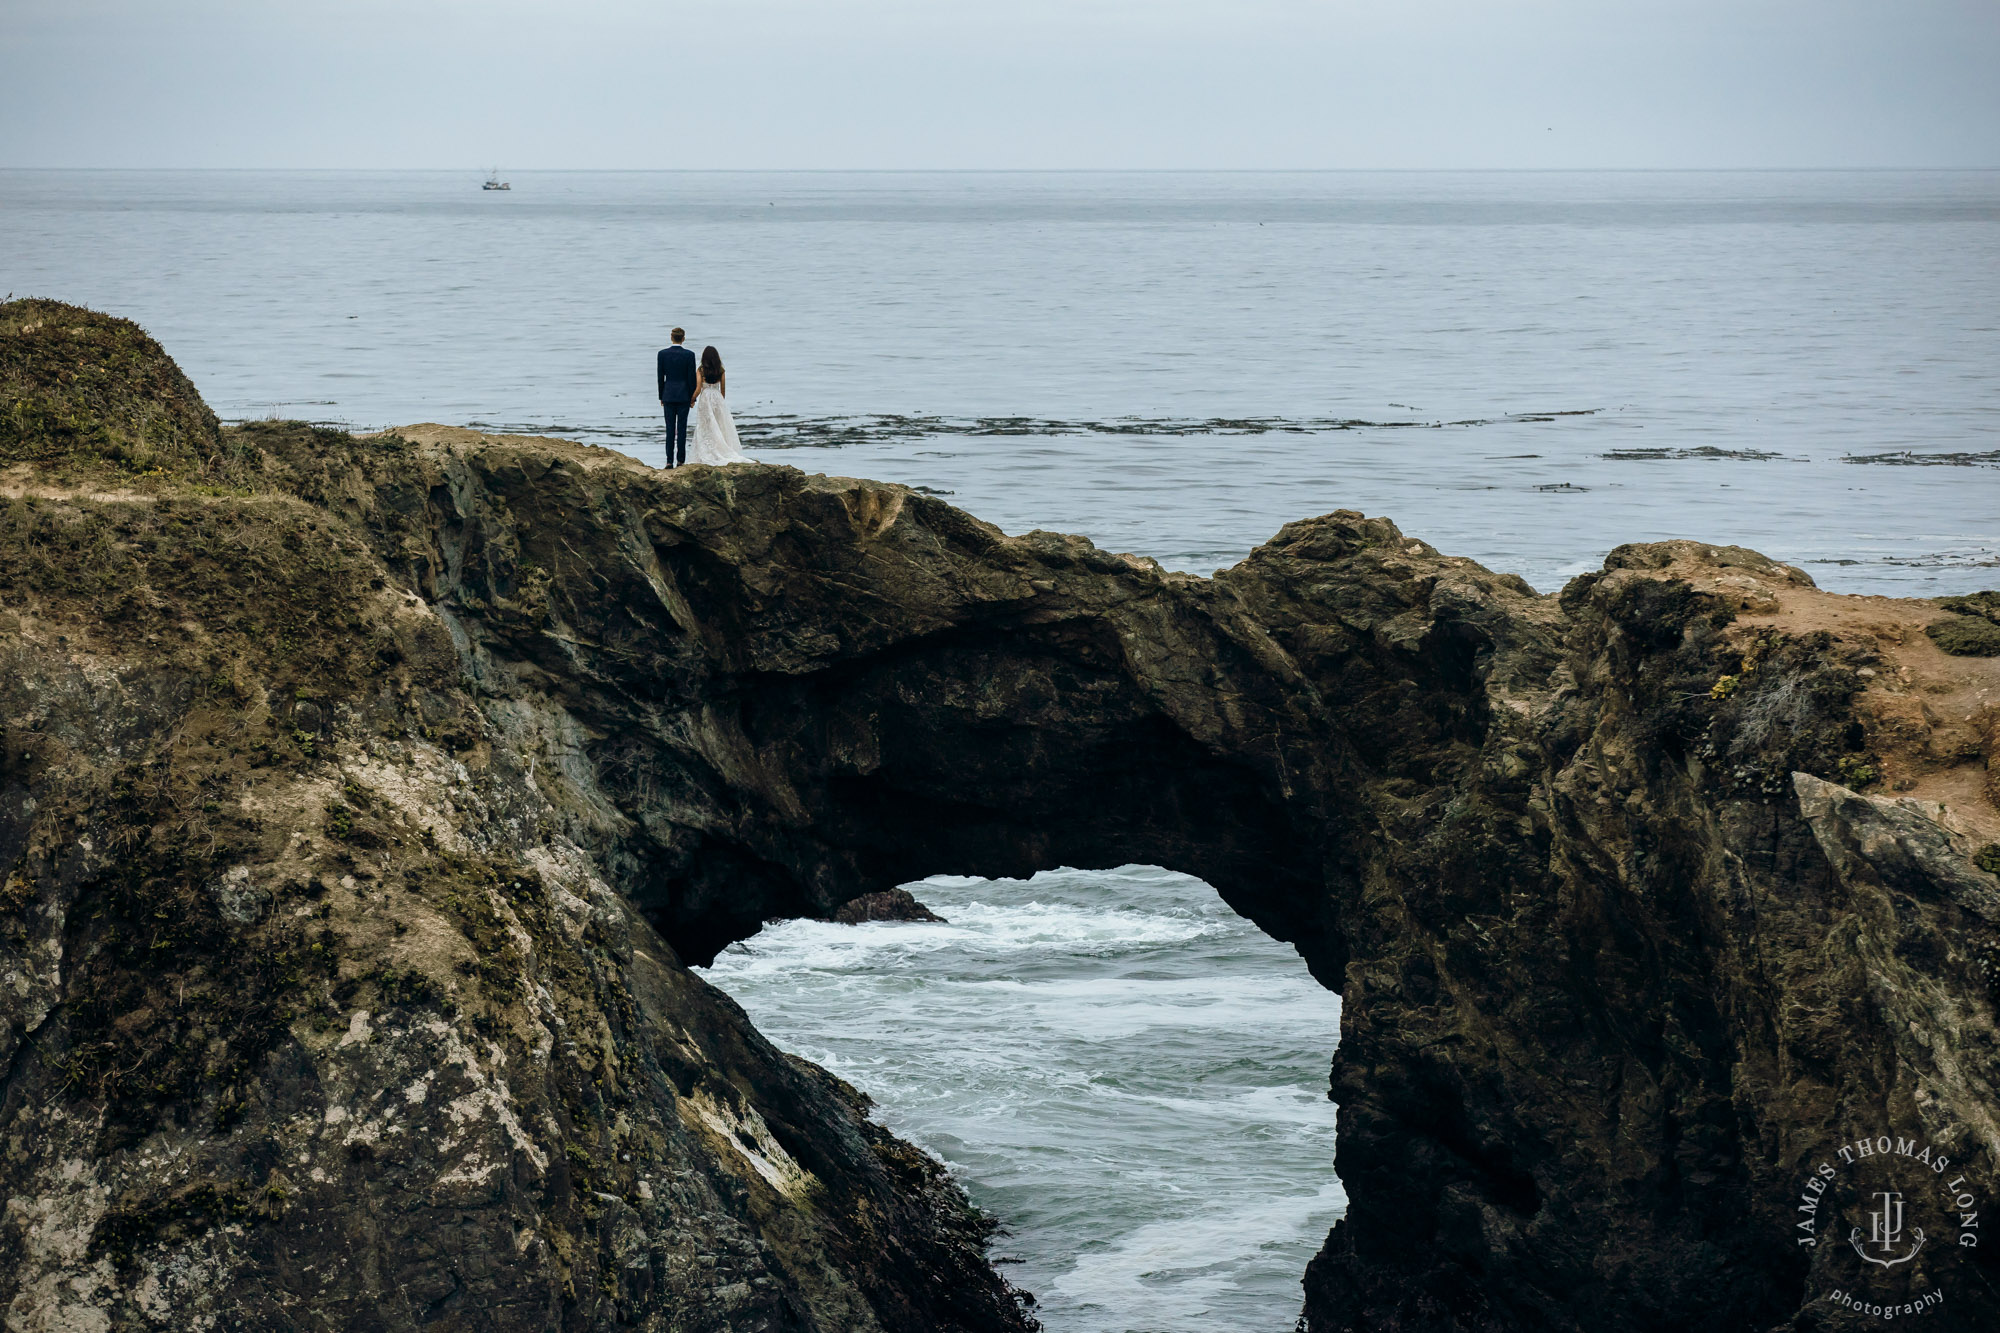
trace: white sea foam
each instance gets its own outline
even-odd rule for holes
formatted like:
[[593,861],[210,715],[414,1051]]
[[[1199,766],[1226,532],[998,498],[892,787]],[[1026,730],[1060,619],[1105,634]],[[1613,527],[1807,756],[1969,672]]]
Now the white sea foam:
[[1003,1249],[1024,1262],[1010,1274],[1038,1294],[1051,1333],[1123,1333],[1134,1316],[1179,1333],[1223,1333],[1288,1326],[1298,1304],[1297,1278],[1342,1204],[1332,1169],[1335,1110],[1325,1097],[1327,1060],[1338,1033],[1339,1001],[1312,981],[1294,952],[1233,915],[1200,881],[1148,866],[1102,871],[1057,870],[1023,882],[938,877],[911,888],[951,922],[847,926],[800,921],[775,926],[721,956],[709,976],[743,1002],[768,1035],[874,1094],[885,1122],[945,1157],[978,1200],[1012,1229]]
[[1032,901],[1002,908],[978,902],[953,905],[949,923],[871,923],[855,926],[800,920],[769,925],[749,940],[730,947],[718,961],[716,975],[740,978],[759,975],[772,970],[838,972],[894,966],[899,958],[944,951],[991,957],[1009,954],[1100,956],[1153,946],[1171,946],[1218,933],[1226,926],[1189,915],[1163,915],[1136,911],[1106,910]]
[[[1107,1248],[1086,1253],[1053,1283],[1053,1290],[1098,1327],[1129,1333],[1182,1333],[1186,1329],[1212,1326],[1218,1317],[1227,1318],[1251,1267],[1267,1286],[1273,1278],[1293,1286],[1292,1309],[1298,1307],[1297,1269],[1270,1261],[1286,1239],[1319,1241],[1346,1206],[1346,1196],[1338,1183],[1328,1183],[1314,1194],[1268,1196],[1154,1222],[1131,1231]],[[1274,1333],[1284,1325],[1280,1318],[1262,1321]]]

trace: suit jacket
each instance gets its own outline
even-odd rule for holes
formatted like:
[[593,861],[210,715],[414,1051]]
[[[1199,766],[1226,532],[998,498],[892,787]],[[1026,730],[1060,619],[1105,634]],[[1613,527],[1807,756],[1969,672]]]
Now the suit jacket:
[[694,397],[697,382],[698,364],[695,354],[684,346],[673,346],[658,351],[656,368],[659,400],[663,403],[683,404],[691,402]]

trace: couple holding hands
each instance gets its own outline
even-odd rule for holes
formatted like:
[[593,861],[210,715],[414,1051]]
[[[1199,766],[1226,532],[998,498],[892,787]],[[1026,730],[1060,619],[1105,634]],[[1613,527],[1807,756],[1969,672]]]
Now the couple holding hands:
[[738,435],[725,400],[725,372],[718,350],[712,346],[705,347],[699,359],[684,345],[685,333],[680,327],[671,330],[671,347],[659,350],[656,360],[657,387],[666,422],[666,468],[673,468],[684,463],[719,464],[753,461],[742,452]]

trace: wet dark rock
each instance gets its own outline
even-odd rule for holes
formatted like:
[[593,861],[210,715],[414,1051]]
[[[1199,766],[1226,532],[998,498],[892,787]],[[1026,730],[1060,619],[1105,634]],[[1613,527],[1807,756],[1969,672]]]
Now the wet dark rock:
[[1726,449],[1714,446],[1691,447],[1662,447],[1613,449],[1600,456],[1608,460],[1619,461],[1704,460],[1770,461],[1784,457],[1778,452],[1754,449]]
[[843,904],[835,911],[833,919],[841,924],[857,924],[867,922],[945,922],[945,918],[938,915],[918,900],[907,889],[896,888],[862,895]]
[[[1757,552],[1678,541],[1625,547],[1553,598],[1351,511],[1290,524],[1237,567],[1202,580],[1052,532],[1012,536],[912,489],[751,465],[656,473],[603,450],[429,426],[368,438],[266,422],[142,471],[105,451],[52,464],[45,439],[0,456],[18,496],[1,507],[0,976],[0,1294],[25,1326],[276,1325],[304,1307],[336,1327],[1006,1329],[1028,1319],[983,1258],[990,1230],[933,1160],[875,1126],[853,1088],[771,1047],[689,968],[778,917],[834,918],[847,904],[929,876],[1156,863],[1202,877],[1345,998],[1331,1077],[1349,1210],[1305,1276],[1307,1329],[1840,1329],[1843,1246],[1795,1243],[1797,1184],[1831,1147],[1868,1132],[1922,1135],[1974,1179],[2000,1186],[1995,893],[1974,849],[2000,834],[1996,663],[1940,655],[1922,633],[1935,604],[1835,597]],[[1982,1328],[1996,1306],[1995,1252],[1938,1245],[1904,1272],[1951,1291],[1928,1328]]]
[[1899,466],[1963,466],[1967,467],[2000,466],[2000,450],[1921,452],[1905,450],[1874,454],[1845,456],[1840,460],[1845,463]]

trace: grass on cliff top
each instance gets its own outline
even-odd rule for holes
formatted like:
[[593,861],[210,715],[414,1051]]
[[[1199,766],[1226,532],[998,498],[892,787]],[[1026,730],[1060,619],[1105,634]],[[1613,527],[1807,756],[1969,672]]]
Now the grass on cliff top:
[[198,494],[245,496],[271,490],[318,502],[328,497],[328,482],[363,450],[374,457],[408,447],[398,436],[373,436],[363,444],[347,433],[296,422],[261,422],[225,429],[177,364],[151,336],[133,322],[57,301],[31,299],[0,303],[0,478],[62,488],[152,495],[184,488]]
[[205,677],[234,659],[253,664],[279,684],[319,689],[352,687],[395,654],[392,640],[370,600],[384,581],[371,554],[303,506],[240,501],[182,502],[163,495],[150,504],[26,499],[0,500],[0,575],[7,611],[48,621],[85,648],[104,651],[140,646],[158,665],[177,665]]
[[137,324],[53,300],[0,303],[0,498],[0,534],[0,611],[41,620],[75,647],[102,652],[140,645],[153,663],[204,677],[239,661],[278,687],[344,692],[398,661],[390,629],[372,600],[386,580],[364,532],[347,529],[334,509],[360,452],[391,457],[409,447],[396,438],[368,440],[299,423],[264,423],[224,430],[174,361]]
[[1942,609],[1956,614],[1926,626],[1925,632],[1945,653],[1961,656],[2000,656],[2000,592],[1990,590],[1941,600],[1939,604]]
[[0,467],[26,463],[58,480],[80,481],[93,477],[203,479],[219,482],[244,469],[245,460],[226,449],[218,422],[187,377],[157,343],[134,323],[56,301],[33,299],[0,303]]

